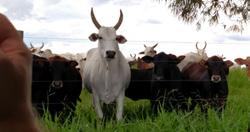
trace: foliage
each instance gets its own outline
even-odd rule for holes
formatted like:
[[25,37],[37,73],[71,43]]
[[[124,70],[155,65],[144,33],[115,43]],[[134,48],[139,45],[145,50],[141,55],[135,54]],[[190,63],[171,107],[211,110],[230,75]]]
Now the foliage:
[[213,25],[221,24],[224,28],[225,30],[230,31],[234,31],[239,32],[244,30],[244,26],[246,26],[247,22],[248,11],[247,7],[248,3],[247,0],[165,0],[168,6],[171,10],[177,17],[185,22],[190,23],[196,22],[197,28],[197,29],[201,29],[201,24],[207,21],[209,22],[210,26]]

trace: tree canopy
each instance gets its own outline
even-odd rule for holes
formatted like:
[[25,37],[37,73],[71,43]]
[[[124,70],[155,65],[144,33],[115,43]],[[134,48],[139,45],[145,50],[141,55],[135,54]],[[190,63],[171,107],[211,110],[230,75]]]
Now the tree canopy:
[[172,12],[172,13],[185,22],[190,23],[196,23],[197,29],[199,30],[204,22],[208,22],[210,26],[213,25],[218,25],[218,24],[222,25],[225,30],[230,31],[234,31],[239,32],[243,31],[247,24],[248,17],[248,11],[250,11],[250,1],[248,0],[165,0],[165,1]]

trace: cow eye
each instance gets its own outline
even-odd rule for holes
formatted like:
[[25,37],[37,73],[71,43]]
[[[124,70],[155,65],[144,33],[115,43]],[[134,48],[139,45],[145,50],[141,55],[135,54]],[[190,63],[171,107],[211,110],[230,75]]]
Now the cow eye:
[[99,41],[100,39],[104,39],[100,36],[98,36]]

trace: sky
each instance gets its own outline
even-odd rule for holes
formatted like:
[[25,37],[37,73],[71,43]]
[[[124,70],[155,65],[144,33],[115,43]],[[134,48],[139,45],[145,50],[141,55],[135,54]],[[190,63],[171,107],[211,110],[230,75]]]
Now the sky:
[[216,55],[223,55],[228,59],[250,56],[250,28],[246,27],[242,33],[234,33],[226,32],[220,24],[216,26],[211,27],[207,24],[203,25],[201,30],[197,31],[195,24],[186,24],[173,15],[164,2],[165,1],[159,2],[159,0],[75,0],[21,0],[1,0],[0,7],[0,12],[6,15],[12,22],[17,29],[24,31],[24,40],[28,47],[32,43],[35,47],[45,43],[44,49],[50,49],[55,53],[63,53],[67,52],[74,53],[85,53],[92,48],[97,47],[97,42],[92,42],[88,40],[89,35],[98,32],[91,20],[90,13],[91,6],[92,8],[93,6],[95,15],[100,24],[104,26],[114,26],[119,17],[119,10],[122,10],[124,17],[121,27],[117,30],[117,34],[122,35],[128,40],[128,42],[120,45],[120,49],[126,57],[130,54],[136,54],[143,50],[144,50],[144,44],[151,46],[157,43],[159,43],[156,49],[159,53],[161,51],[178,55],[196,51],[195,43],[199,41],[199,47],[204,47],[204,41],[208,43],[206,50],[209,56]]

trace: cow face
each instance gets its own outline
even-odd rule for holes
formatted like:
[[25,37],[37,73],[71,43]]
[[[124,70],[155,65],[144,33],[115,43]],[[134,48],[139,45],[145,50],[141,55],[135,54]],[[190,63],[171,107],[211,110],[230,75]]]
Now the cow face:
[[154,57],[146,56],[142,58],[143,60],[144,61],[148,63],[153,62],[154,64],[154,79],[157,80],[167,79],[170,74],[171,76],[171,72],[174,70],[178,70],[177,65],[180,61],[184,59],[184,56],[178,57],[178,58],[174,55],[170,54],[166,54],[162,52],[160,53],[155,55]]
[[121,9],[120,12],[120,16],[119,20],[115,26],[113,27],[105,27],[100,25],[96,19],[92,7],[91,12],[91,16],[92,20],[95,25],[99,30],[99,33],[94,33],[89,36],[89,38],[91,41],[95,41],[98,40],[98,47],[102,57],[107,58],[105,59],[110,60],[114,58],[119,50],[118,43],[124,44],[127,40],[121,35],[116,35],[116,31],[120,26],[122,22],[123,18],[123,15]]
[[247,75],[249,79],[250,77],[250,57],[245,58],[247,59],[238,58],[234,60],[237,64],[242,65],[246,65]]
[[54,88],[59,89],[63,87],[64,87],[64,83],[62,83],[68,79],[68,72],[72,71],[70,70],[72,69],[77,68],[75,67],[79,64],[75,61],[69,61],[64,58],[59,56],[57,56],[49,58],[50,65],[50,69],[52,74],[52,82],[50,86]]
[[131,66],[137,63],[136,56],[136,54],[134,54],[134,57],[131,53],[129,58],[127,58],[127,59],[130,66]]
[[207,66],[209,77],[210,75],[210,80],[215,83],[219,83],[220,82],[224,79],[226,79],[226,75],[230,74],[229,73],[229,68],[231,65],[231,61],[223,61],[223,59],[219,57],[215,56],[211,57],[205,62],[206,67]]
[[44,47],[44,43],[41,43],[43,44],[39,47],[35,47],[31,44],[33,43],[30,43],[30,49],[31,53],[39,55],[43,53],[42,48]]
[[49,58],[50,64],[50,68],[52,75],[52,80],[51,87],[58,89],[63,87],[63,81],[67,67],[67,63],[66,59],[63,58],[58,56],[53,57]]
[[146,49],[138,54],[144,54],[146,56],[151,56],[152,57],[156,55],[157,51],[153,49],[159,44],[157,42],[155,45],[151,47],[152,46],[148,46],[144,45],[145,48]]
[[202,48],[198,48],[198,41],[196,44],[197,54],[198,54],[203,57],[206,56],[205,50],[207,45],[207,44],[205,40],[205,46]]

